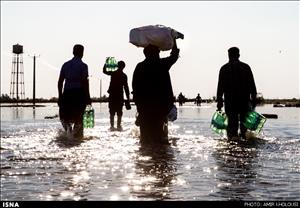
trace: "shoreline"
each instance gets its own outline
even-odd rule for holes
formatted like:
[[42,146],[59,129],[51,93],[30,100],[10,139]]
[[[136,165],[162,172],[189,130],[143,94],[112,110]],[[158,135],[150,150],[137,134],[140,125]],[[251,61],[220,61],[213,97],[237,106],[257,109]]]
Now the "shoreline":
[[[55,101],[45,101],[35,102],[39,104],[33,104],[33,103],[29,101],[27,102],[0,102],[0,107],[46,107],[46,105],[44,104],[50,103],[57,104],[57,102]],[[300,107],[300,101],[285,101],[279,102],[278,100],[274,101],[271,101],[269,100],[267,101],[256,105],[258,106],[269,105],[274,105],[272,106],[276,108],[289,107]],[[92,101],[92,103],[106,103],[109,101]],[[217,102],[209,101],[203,101],[202,104],[207,103],[212,104],[210,103],[215,103]],[[184,103],[194,103],[194,100],[189,100]],[[133,101],[131,99],[131,105],[135,105]],[[175,104],[178,103],[176,100]]]

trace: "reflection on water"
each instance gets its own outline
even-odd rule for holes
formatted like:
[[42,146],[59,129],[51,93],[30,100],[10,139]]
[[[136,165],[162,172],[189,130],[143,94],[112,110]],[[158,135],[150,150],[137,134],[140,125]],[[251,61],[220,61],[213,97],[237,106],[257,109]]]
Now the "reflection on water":
[[36,117],[36,110],[34,106],[33,107],[33,111],[32,109],[33,113],[33,118],[35,121]]
[[12,107],[14,108],[12,112],[13,112],[12,117],[13,115],[12,120],[17,120],[23,117],[23,108],[21,107]]
[[[95,127],[91,129],[85,129],[85,137],[81,140],[72,139],[62,133],[62,128],[58,118],[53,116],[58,112],[57,105],[47,103],[46,107],[28,108],[1,108],[1,200],[8,200],[184,200],[299,200],[300,186],[300,139],[299,108],[276,109],[279,119],[275,120],[269,119],[265,125],[260,138],[240,142],[224,140],[210,130],[211,117],[215,110],[215,105],[203,105],[199,107],[185,105],[178,108],[178,120],[169,125],[170,139],[171,145],[141,146],[138,137],[138,129],[134,124],[136,110],[124,111],[123,122],[124,132],[109,132],[109,116],[107,104],[94,104],[95,114]],[[272,106],[257,107],[258,112],[265,113],[274,113]],[[54,119],[43,119],[48,116]]]
[[219,142],[213,154],[219,171],[217,175],[218,184],[217,186],[219,190],[214,194],[226,199],[233,200],[255,200],[251,194],[254,189],[253,185],[255,185],[257,176],[258,157],[258,153],[259,145],[253,144],[255,143],[248,144],[225,140]]
[[136,174],[140,175],[140,179],[136,185],[143,186],[131,192],[139,197],[147,199],[153,199],[162,200],[171,199],[170,187],[172,182],[177,178],[175,177],[176,171],[176,163],[172,147],[165,145],[144,145],[139,148],[138,153],[139,156],[136,161]]
[[82,138],[75,137],[75,138],[69,135],[64,131],[63,130],[59,130],[56,137],[55,136],[54,143],[55,141],[57,145],[62,148],[69,148],[77,146],[79,146],[84,142],[90,139],[92,139],[92,137],[85,136]]

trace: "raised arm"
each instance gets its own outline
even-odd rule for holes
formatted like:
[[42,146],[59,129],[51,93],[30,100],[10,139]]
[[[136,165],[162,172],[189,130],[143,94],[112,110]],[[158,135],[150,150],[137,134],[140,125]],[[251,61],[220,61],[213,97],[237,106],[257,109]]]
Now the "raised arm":
[[174,44],[169,57],[164,58],[161,60],[163,60],[165,65],[168,67],[166,67],[169,71],[171,67],[178,59],[179,57],[179,51],[180,51],[177,47],[176,39],[174,39]]
[[107,75],[111,75],[113,73],[111,71],[107,71],[106,64],[106,62],[103,67],[103,73]]

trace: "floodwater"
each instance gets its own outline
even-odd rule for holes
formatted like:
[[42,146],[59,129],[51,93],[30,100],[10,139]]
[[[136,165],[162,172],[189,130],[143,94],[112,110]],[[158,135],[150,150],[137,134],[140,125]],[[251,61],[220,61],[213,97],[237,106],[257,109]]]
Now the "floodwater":
[[94,103],[95,115],[95,127],[91,129],[85,129],[85,138],[80,141],[75,141],[63,136],[61,125],[58,118],[50,119],[45,119],[46,116],[55,116],[58,112],[57,104],[45,104],[47,107],[1,107],[1,200],[144,200],[295,200],[300,200],[300,108],[274,108],[270,105],[260,106],[255,109],[261,113],[273,113],[278,114],[279,119],[268,119],[258,139],[252,139],[242,143],[230,142],[216,134],[209,128],[212,115],[216,109],[215,104],[204,104],[200,107],[188,104],[178,108],[178,119],[169,125],[169,130],[171,146],[141,146],[138,139],[139,129],[134,125],[135,117],[135,105],[129,112],[124,109],[123,124],[124,132],[110,132],[107,103]]

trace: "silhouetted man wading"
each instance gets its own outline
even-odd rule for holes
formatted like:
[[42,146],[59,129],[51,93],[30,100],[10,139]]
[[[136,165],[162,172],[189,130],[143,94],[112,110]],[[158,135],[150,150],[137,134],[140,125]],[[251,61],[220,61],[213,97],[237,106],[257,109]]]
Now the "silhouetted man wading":
[[228,117],[228,121],[227,134],[228,138],[237,137],[238,135],[238,129],[240,125],[240,136],[245,138],[246,129],[243,124],[244,119],[246,114],[251,108],[254,109],[256,105],[256,95],[257,93],[254,78],[250,66],[238,60],[240,56],[238,47],[233,47],[228,50],[229,62],[221,67],[219,74],[219,77],[217,91],[217,109],[220,110],[223,106],[223,96],[224,94],[225,111]]
[[87,104],[91,104],[89,89],[88,72],[88,66],[82,60],[84,49],[85,48],[81,45],[78,44],[73,47],[73,53],[74,57],[70,60],[63,64],[61,69],[59,78],[58,83],[58,93],[59,97],[58,99],[59,111],[60,119],[64,128],[67,132],[71,132],[75,137],[83,137],[83,114]]

